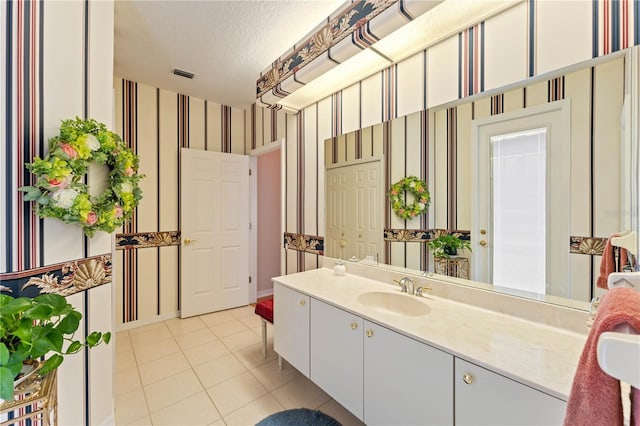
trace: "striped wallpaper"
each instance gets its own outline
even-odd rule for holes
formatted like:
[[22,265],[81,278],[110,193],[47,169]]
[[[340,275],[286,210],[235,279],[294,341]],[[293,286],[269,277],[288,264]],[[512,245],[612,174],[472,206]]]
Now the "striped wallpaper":
[[[470,151],[470,120],[565,98],[575,99],[572,120],[587,120],[588,125],[574,130],[575,154],[590,152],[587,142],[615,138],[606,131],[613,128],[612,117],[620,106],[617,98],[623,75],[620,59],[613,65],[599,65],[578,73],[570,73],[527,85],[517,90],[499,91],[500,87],[590,59],[592,42],[600,37],[595,29],[591,5],[601,8],[612,3],[607,1],[581,2],[544,2],[528,0],[483,21],[415,55],[305,108],[296,116],[288,113],[290,126],[313,127],[317,137],[297,128],[287,134],[288,139],[304,135],[304,145],[297,139],[287,144],[306,151],[304,157],[287,152],[299,160],[287,162],[287,188],[295,192],[310,186],[309,181],[322,182],[324,160],[334,163],[367,156],[365,134],[372,125],[385,122],[380,149],[384,151],[387,186],[399,177],[410,174],[419,175],[432,182],[432,195],[447,199],[447,203],[432,205],[415,229],[470,229],[470,202],[463,198],[469,180],[470,160],[462,154]],[[575,239],[597,239],[607,235],[613,225],[603,222],[601,203],[616,202],[598,191],[591,192],[592,206],[581,198],[571,219]],[[386,242],[386,257],[415,268],[425,268],[425,253],[408,244],[402,250],[394,247],[399,244]],[[304,197],[304,205],[288,203],[286,215],[296,217],[305,216],[301,211],[318,210],[324,199],[323,187],[319,185],[317,192]],[[591,159],[581,158],[572,163],[572,176],[581,176],[572,184],[574,192],[590,181]],[[409,126],[420,126],[418,141],[396,142],[396,121],[413,121]],[[577,254],[572,259],[572,268],[583,270],[574,279],[590,282],[593,258]],[[288,262],[287,272],[297,272],[314,265],[313,255],[306,253],[304,262]],[[299,223],[287,220],[286,232],[323,235],[304,225],[302,233]],[[384,228],[401,229],[405,224],[395,225],[396,217],[386,210]],[[308,153],[319,143],[326,148],[325,157],[314,157]],[[606,102],[613,102],[609,116],[602,111]],[[636,12],[638,2],[620,2]],[[457,101],[456,105],[441,109],[435,107]],[[605,166],[596,159],[594,167],[600,170]],[[589,116],[595,109],[599,110],[595,121]],[[307,170],[310,162],[315,160],[315,168]],[[607,153],[601,161],[613,161]],[[638,33],[633,26],[627,26],[629,32]],[[463,102],[467,96],[473,96],[472,102]],[[584,216],[585,207],[594,213]],[[589,293],[576,296],[587,300]],[[259,146],[270,142],[263,137]],[[491,96],[478,96],[490,90]],[[258,115],[261,107],[252,107]],[[422,117],[408,117],[414,112]]]
[[[113,2],[51,2],[25,1],[0,1],[2,68],[3,83],[0,89],[0,126],[3,141],[0,145],[3,183],[0,187],[3,244],[0,253],[0,273],[4,285],[31,283],[25,290],[30,296],[40,291],[52,291],[42,277],[48,274],[52,280],[60,279],[58,291],[63,291],[69,302],[84,315],[78,334],[86,334],[91,330],[111,331],[111,280],[107,278],[111,270],[111,237],[101,233],[90,239],[84,237],[80,228],[51,219],[40,220],[16,188],[31,184],[32,176],[23,165],[46,153],[48,139],[58,133],[60,120],[76,117],[91,117],[110,126],[112,117],[113,19]],[[103,424],[114,423],[112,397],[112,345],[104,346],[66,358],[58,373],[59,392],[58,419],[59,424]],[[99,263],[107,273],[98,287],[85,288],[70,271],[97,268]],[[91,176],[87,175],[87,183],[91,185]]]
[[[277,111],[253,109],[245,114],[251,119],[253,131],[247,135],[244,111],[123,79],[116,78],[113,82],[116,101],[116,130],[141,159],[140,172],[147,177],[140,183],[144,195],[132,222],[117,235],[118,250],[114,257],[117,273],[113,274],[117,292],[116,321],[118,325],[141,324],[161,318],[175,316],[180,307],[180,184],[180,147],[218,152],[245,153],[245,140],[255,144],[254,131],[264,135],[278,128]],[[267,128],[263,134],[263,125]]]

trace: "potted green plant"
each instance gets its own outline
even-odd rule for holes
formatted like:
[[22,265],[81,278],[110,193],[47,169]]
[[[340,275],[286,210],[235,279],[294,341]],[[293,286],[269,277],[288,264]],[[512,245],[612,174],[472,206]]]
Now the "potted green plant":
[[25,363],[36,360],[52,352],[53,354],[42,363],[39,373],[44,374],[58,368],[66,355],[77,353],[84,347],[92,348],[103,342],[107,345],[112,333],[91,332],[84,341],[74,339],[74,335],[79,326],[82,314],[74,309],[62,296],[54,294],[42,294],[33,298],[24,297],[14,298],[8,295],[0,294],[0,399],[7,400],[13,399],[15,377],[19,375]]
[[431,240],[427,244],[428,248],[433,251],[433,256],[437,258],[449,258],[456,255],[458,250],[463,249],[471,251],[470,241],[466,240],[462,240],[459,236],[452,234],[443,234]]

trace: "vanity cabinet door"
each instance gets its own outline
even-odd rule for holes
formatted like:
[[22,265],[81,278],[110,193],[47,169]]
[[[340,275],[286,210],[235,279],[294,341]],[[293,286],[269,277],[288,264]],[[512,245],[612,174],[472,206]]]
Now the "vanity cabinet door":
[[310,326],[310,297],[297,292],[275,282],[274,287],[274,350],[305,376],[309,378],[309,356],[310,342],[309,338]]
[[365,321],[364,356],[364,422],[368,425],[453,425],[453,384],[451,380],[453,373],[453,356],[449,354],[373,323]]
[[363,320],[359,317],[325,303],[311,298],[311,354],[310,379],[357,417],[363,420]]
[[561,400],[495,373],[463,360],[455,358],[455,425],[489,425],[493,426],[502,425],[562,425],[567,404]]

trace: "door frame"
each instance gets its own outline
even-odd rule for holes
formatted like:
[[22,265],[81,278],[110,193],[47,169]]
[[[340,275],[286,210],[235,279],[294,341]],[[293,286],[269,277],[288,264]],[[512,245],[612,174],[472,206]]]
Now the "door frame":
[[[471,258],[472,280],[481,281],[478,269],[480,261],[480,251],[477,242],[485,238],[479,231],[480,224],[479,209],[481,195],[478,189],[480,182],[479,158],[480,152],[480,133],[484,132],[488,138],[492,133],[483,129],[516,120],[532,118],[532,128],[541,127],[547,127],[545,123],[541,126],[540,115],[552,113],[557,113],[560,119],[561,126],[557,133],[553,133],[554,140],[567,142],[551,147],[548,143],[547,147],[554,150],[554,161],[564,161],[565,166],[559,168],[560,172],[556,173],[555,179],[568,184],[571,190],[571,105],[570,100],[559,100],[550,103],[534,106],[511,112],[488,117],[472,121],[472,179],[474,183],[472,201],[471,239],[473,243],[473,250]],[[570,297],[572,290],[570,282],[569,254],[563,255],[565,248],[557,248],[556,252],[547,254],[547,258],[554,257],[554,266],[549,269],[564,275],[558,282],[566,282],[567,286],[563,289],[550,289],[548,278],[546,293],[566,297]],[[561,241],[568,241],[570,233],[570,202],[567,198],[560,200],[552,196],[551,204],[567,206],[563,209],[564,215],[554,215],[555,223],[551,228],[547,228],[547,244],[550,239],[561,239],[555,232],[563,231],[567,233],[566,238]],[[551,184],[551,179],[547,179],[547,190]],[[556,294],[559,290],[569,294]],[[551,243],[552,249],[556,247]],[[486,272],[491,276],[491,271]]]
[[[250,303],[256,303],[257,299],[257,236],[258,226],[257,221],[259,208],[257,204],[257,181],[258,159],[260,155],[266,154],[279,149],[280,153],[280,236],[283,238],[285,226],[286,190],[286,144],[284,138],[255,149],[249,151],[249,157],[251,174],[249,179],[250,195],[250,220],[251,222],[249,248],[250,258],[249,262],[250,268],[250,275],[252,280],[249,292],[249,297]],[[280,271],[281,275],[285,273],[284,266],[283,247],[281,247],[280,254]]]

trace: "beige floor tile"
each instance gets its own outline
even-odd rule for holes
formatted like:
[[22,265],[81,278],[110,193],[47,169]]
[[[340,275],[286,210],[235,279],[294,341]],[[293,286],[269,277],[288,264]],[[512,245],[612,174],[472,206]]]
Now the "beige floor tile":
[[146,396],[150,412],[154,413],[172,404],[187,398],[204,390],[200,382],[192,370],[188,370],[153,383],[144,387],[144,391]]
[[219,412],[211,401],[206,392],[201,392],[162,409],[156,412],[151,415],[154,426],[174,426],[178,425],[182,426],[191,425],[195,426],[198,425],[206,426],[221,418]]
[[[151,426],[153,425],[150,417],[146,415],[146,417],[139,419],[133,421],[123,426]],[[119,422],[118,425],[120,425]]]
[[362,426],[366,425],[345,408],[334,400],[332,398],[329,402],[321,406],[319,410],[332,417],[344,426]]
[[200,316],[199,318],[209,327],[236,319],[236,317],[231,314],[230,311],[220,311]]
[[133,391],[119,395],[115,397],[115,411],[116,423],[119,425],[129,424],[137,419],[141,419],[149,415],[145,395],[142,389],[138,389]]
[[267,390],[248,372],[240,375],[211,387],[207,389],[209,395],[222,415],[224,416],[258,399],[267,393]]
[[174,337],[180,347],[184,350],[188,349],[214,341],[219,339],[211,330],[205,327],[205,328],[195,331],[189,333],[181,334]]
[[272,414],[283,410],[283,407],[272,395],[268,394],[259,399],[239,409],[224,417],[225,424],[232,426],[243,426],[254,425],[264,418]]
[[154,323],[134,328],[127,330],[128,334],[129,332],[130,337],[137,334],[140,334],[148,332],[152,330],[162,329],[166,329],[167,328],[164,322],[156,322],[158,323]]
[[211,423],[207,426],[225,426],[227,425],[222,418],[221,418],[216,421],[212,423]]
[[198,317],[190,317],[192,318],[179,319],[181,318],[176,318],[165,321],[166,325],[174,336],[182,335],[206,328],[207,327],[203,321]]
[[181,351],[174,339],[171,339],[154,342],[138,347],[133,347],[138,364],[144,364],[167,356]]
[[262,330],[261,326],[257,327],[253,327],[249,329],[257,336],[261,339],[262,337]]
[[232,351],[236,351],[256,344],[261,342],[261,338],[250,330],[246,330],[238,333],[227,336],[221,338],[222,342]]
[[267,388],[267,390],[271,391],[283,385],[300,376],[300,372],[284,361],[282,370],[278,367],[278,363],[277,359],[255,368],[250,371],[262,385]]
[[236,319],[231,320],[233,321],[229,321],[212,326],[210,326],[211,331],[220,338],[248,330],[248,327],[238,320]]
[[115,369],[114,367],[115,372],[125,371],[132,368],[136,368],[137,366],[136,358],[133,351],[129,352],[116,352],[115,359]]
[[203,363],[217,359],[230,353],[229,349],[219,340],[215,340],[208,343],[187,349],[184,349],[184,353],[191,365],[196,366]]
[[247,316],[239,318],[237,319],[249,328],[261,327],[262,322],[260,316],[254,314],[252,315]]
[[139,365],[140,377],[143,385],[147,385],[181,372],[192,368],[184,355],[180,352],[174,354],[146,363]]
[[274,351],[272,345],[267,344],[267,358],[264,358],[262,350],[262,343],[257,343],[259,344],[252,345],[234,352],[237,358],[249,369],[257,367],[275,359],[277,359],[277,355]]
[[329,401],[330,397],[316,385],[304,376],[299,377],[276,389],[272,393],[275,398],[287,409],[304,407],[305,408],[316,409],[322,405]]
[[133,391],[134,390],[142,388],[142,386],[138,371],[139,370],[135,367],[119,371],[116,370],[114,377],[114,396],[116,396]]
[[253,315],[255,316],[255,307],[248,305],[247,306],[235,308],[230,310],[230,313],[236,318],[241,318]]
[[136,349],[149,344],[174,338],[170,331],[166,326],[161,328],[157,328],[151,329],[143,333],[132,334],[130,338],[132,344],[135,350]]
[[205,387],[208,388],[248,371],[239,360],[232,354],[229,354],[217,359],[194,366],[194,370],[200,380]]
[[129,331],[120,331],[115,333],[115,340],[116,345],[128,343],[127,342],[131,343],[130,342],[130,336],[128,332]]
[[131,341],[127,338],[128,339],[123,339],[119,341],[115,342],[115,353],[118,354],[122,353],[133,352],[133,347]]

